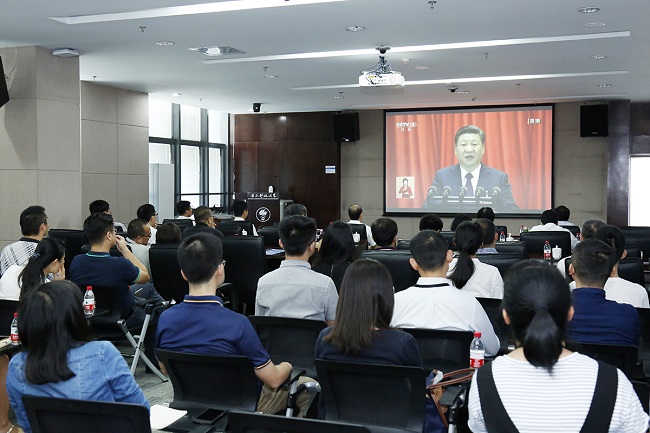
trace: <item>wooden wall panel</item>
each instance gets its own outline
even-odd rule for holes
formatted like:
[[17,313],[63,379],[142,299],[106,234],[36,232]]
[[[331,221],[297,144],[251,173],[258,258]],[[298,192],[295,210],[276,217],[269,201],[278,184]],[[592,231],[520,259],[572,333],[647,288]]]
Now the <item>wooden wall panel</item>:
[[609,131],[608,169],[607,188],[607,222],[614,225],[627,226],[628,222],[629,178],[630,138],[630,101],[611,101],[609,105],[608,113]]

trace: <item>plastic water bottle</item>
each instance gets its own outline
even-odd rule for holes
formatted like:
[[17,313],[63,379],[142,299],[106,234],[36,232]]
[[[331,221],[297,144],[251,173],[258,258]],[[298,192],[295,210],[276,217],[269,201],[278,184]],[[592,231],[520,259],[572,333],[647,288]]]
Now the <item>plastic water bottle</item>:
[[18,315],[15,311],[13,319],[11,323],[10,331],[10,335],[11,345],[18,345],[20,344],[20,340],[18,332],[18,321],[17,317]]
[[543,252],[543,256],[544,260],[551,260],[552,256],[552,250],[550,244],[548,240],[546,240],[544,245]]
[[241,233],[243,236],[247,236],[248,235],[246,230],[242,229]]
[[481,339],[481,332],[474,332],[474,337],[470,345],[470,368],[478,368],[484,365],[485,352],[485,348],[484,344]]
[[504,231],[503,230],[500,234],[499,241],[501,242],[505,242],[506,240],[506,236]]
[[86,291],[83,302],[84,313],[87,319],[93,316],[95,311],[95,297],[91,286],[87,286]]

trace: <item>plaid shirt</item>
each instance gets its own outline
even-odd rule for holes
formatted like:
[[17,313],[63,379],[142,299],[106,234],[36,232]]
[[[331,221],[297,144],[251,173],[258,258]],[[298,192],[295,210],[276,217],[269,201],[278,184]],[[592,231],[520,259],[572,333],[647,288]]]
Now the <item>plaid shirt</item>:
[[0,254],[0,275],[4,274],[9,267],[13,265],[24,265],[34,253],[35,250],[38,244],[38,241],[30,238],[21,238],[20,240],[5,247]]

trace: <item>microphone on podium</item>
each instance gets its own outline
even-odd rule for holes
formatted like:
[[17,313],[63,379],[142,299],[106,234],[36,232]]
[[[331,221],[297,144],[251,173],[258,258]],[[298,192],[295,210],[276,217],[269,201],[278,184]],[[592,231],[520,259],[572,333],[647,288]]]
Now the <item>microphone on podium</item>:
[[467,187],[463,186],[462,186],[459,191],[459,200],[461,203],[464,199],[468,191]]
[[492,190],[492,194],[491,194],[493,199],[494,199],[498,198],[501,192],[501,188],[497,186],[495,186]]
[[437,187],[433,186],[432,186],[428,189],[427,198],[432,197],[436,195],[437,193]]
[[443,203],[447,203],[448,199],[449,194],[450,196],[451,191],[451,187],[449,186],[445,186],[443,189],[442,193],[443,199]]
[[480,198],[480,197],[484,196],[486,191],[484,187],[480,186],[476,188],[475,195],[476,198]]

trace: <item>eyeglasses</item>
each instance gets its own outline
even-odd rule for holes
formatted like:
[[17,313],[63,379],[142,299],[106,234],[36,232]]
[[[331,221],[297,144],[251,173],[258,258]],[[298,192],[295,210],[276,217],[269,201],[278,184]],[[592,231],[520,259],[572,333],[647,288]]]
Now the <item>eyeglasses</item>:
[[225,269],[226,261],[227,260],[222,260],[221,263],[221,264]]
[[148,234],[143,234],[145,235],[139,235],[139,237],[144,237],[151,238],[152,235],[150,234],[146,235]]

